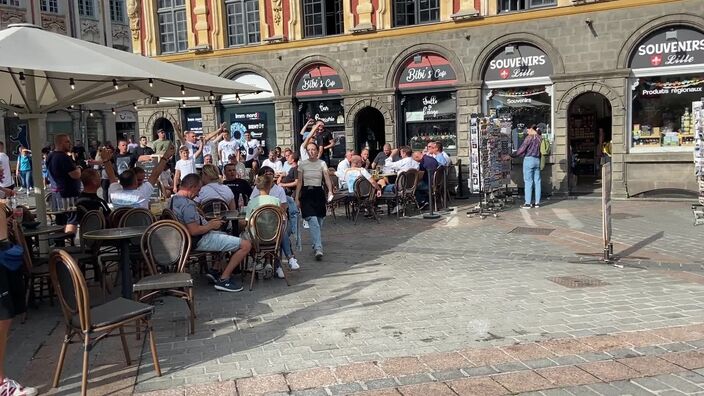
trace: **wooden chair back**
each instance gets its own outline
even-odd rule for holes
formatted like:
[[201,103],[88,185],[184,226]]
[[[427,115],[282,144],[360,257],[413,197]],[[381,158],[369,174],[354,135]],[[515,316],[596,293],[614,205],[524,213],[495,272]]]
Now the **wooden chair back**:
[[118,223],[118,227],[124,227],[147,226],[153,224],[156,220],[155,216],[149,210],[141,208],[132,208],[125,212],[121,217]]
[[163,209],[163,210],[159,220],[169,220],[178,221],[178,219],[175,214],[171,209],[167,208]]
[[91,327],[90,308],[89,294],[85,280],[78,265],[72,257],[65,251],[58,249],[51,253],[49,261],[49,270],[52,284],[61,306],[64,317],[67,326],[73,328],[80,327],[84,334],[90,331]]
[[283,210],[279,206],[273,205],[264,205],[254,210],[250,216],[249,225],[249,229],[255,249],[255,253],[260,253],[264,250],[277,253],[280,248],[281,239],[285,222]]
[[82,235],[88,232],[106,228],[106,220],[101,210],[92,210],[90,211],[86,211],[80,221],[80,228],[81,240],[80,244],[83,250],[90,251],[94,250],[94,248],[100,245],[100,241],[84,239]]
[[114,228],[118,227],[120,223],[120,221],[122,217],[127,211],[131,210],[131,208],[121,207],[113,210],[110,214],[108,218],[108,226]]
[[213,207],[215,203],[220,203],[221,211],[223,212],[229,210],[229,206],[227,202],[221,199],[215,198],[216,199],[212,199],[202,202],[200,205],[201,210],[205,213],[213,213]]
[[181,223],[171,220],[159,220],[151,225],[144,234],[141,239],[141,250],[144,257],[149,275],[157,275],[159,266],[170,269],[175,267],[175,272],[185,272],[191,248],[191,239],[186,228]]

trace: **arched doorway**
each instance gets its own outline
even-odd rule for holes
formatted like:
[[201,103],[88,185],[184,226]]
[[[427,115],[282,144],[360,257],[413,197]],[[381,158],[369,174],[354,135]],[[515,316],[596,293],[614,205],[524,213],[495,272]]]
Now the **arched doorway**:
[[375,158],[376,154],[381,151],[385,143],[385,123],[383,114],[377,109],[373,107],[365,107],[358,112],[355,118],[354,124],[356,152],[360,153],[362,149],[369,148],[371,159]]
[[154,123],[152,130],[152,139],[154,140],[158,139],[157,132],[158,130],[163,129],[166,135],[166,139],[169,140],[174,141],[174,129],[172,123],[167,119],[162,117],[157,119]]
[[570,194],[591,194],[598,193],[601,189],[601,163],[605,155],[603,151],[605,146],[611,142],[612,132],[612,112],[611,105],[608,99],[600,93],[592,92],[587,92],[580,95],[573,100],[568,109],[568,118],[567,135],[568,139],[569,187]]

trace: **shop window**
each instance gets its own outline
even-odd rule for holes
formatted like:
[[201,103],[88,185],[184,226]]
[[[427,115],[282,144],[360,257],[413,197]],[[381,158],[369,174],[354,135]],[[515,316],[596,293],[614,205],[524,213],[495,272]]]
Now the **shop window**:
[[551,6],[557,6],[557,0],[498,0],[498,12],[501,13],[508,12],[521,11],[536,8]]
[[59,12],[58,7],[58,0],[41,0],[41,5],[40,3],[41,11],[44,12],[53,13],[57,13]]
[[259,0],[230,0],[225,2],[227,14],[227,21],[229,46],[235,46],[259,43],[260,39]]
[[511,132],[513,147],[518,149],[527,133],[527,128],[534,124],[538,127],[545,138],[552,142],[552,132],[550,126],[552,114],[551,98],[545,86],[536,86],[534,87],[523,87],[491,90],[487,104],[488,114],[493,117],[497,117],[509,122],[512,126]]
[[456,154],[457,145],[456,124],[456,96],[454,92],[434,92],[436,93],[410,94],[401,96],[401,103],[403,119],[403,144],[409,145],[413,151],[424,150],[430,141],[440,141],[451,156]]
[[648,151],[692,151],[694,143],[694,119],[692,115],[693,102],[701,101],[704,96],[704,75],[685,75],[681,76],[640,78],[632,94],[632,115],[631,152]]
[[187,50],[187,24],[185,4],[185,0],[158,0],[158,10],[157,10],[159,26],[160,45],[161,53],[168,53],[183,52]]
[[110,9],[110,13],[111,21],[116,22],[123,23],[125,22],[124,13],[124,6],[125,8],[124,0],[110,0],[109,3]]
[[0,0],[0,5],[7,5],[15,7],[21,7],[20,0]]
[[78,0],[78,7],[79,15],[85,17],[95,17],[95,9],[94,5],[93,0]]
[[426,23],[435,22],[440,20],[440,7],[439,0],[394,0],[394,26],[407,26]]
[[343,33],[343,23],[342,0],[303,0],[303,11],[304,37],[318,37],[341,34]]

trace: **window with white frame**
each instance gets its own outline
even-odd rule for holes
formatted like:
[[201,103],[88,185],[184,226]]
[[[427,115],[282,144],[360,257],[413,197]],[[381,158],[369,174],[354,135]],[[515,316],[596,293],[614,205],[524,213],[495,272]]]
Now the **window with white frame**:
[[54,13],[58,13],[58,0],[41,0],[40,5],[41,11],[43,12]]
[[498,12],[501,13],[506,12],[521,11],[530,9],[557,5],[557,0],[498,0]]
[[78,6],[79,14],[80,16],[89,17],[95,17],[95,9],[93,0],[78,0]]
[[235,46],[251,44],[260,42],[259,0],[225,0],[227,16],[228,40],[229,46]]
[[185,0],[158,0],[158,11],[157,9],[159,27],[160,45],[161,53],[168,53],[183,52],[188,49],[186,9],[185,4]]
[[439,0],[394,0],[394,26],[409,26],[419,24],[435,22],[440,20],[440,4]]
[[0,0],[0,5],[7,5],[16,7],[20,7],[20,0]]
[[111,21],[116,22],[125,22],[124,10],[125,8],[124,0],[109,0],[110,13]]
[[343,33],[343,13],[342,0],[302,0],[303,10],[304,37],[318,37],[341,34]]

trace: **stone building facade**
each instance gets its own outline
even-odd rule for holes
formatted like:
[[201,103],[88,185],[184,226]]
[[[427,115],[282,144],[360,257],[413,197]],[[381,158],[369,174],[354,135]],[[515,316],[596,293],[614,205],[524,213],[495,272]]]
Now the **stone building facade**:
[[[261,1],[262,30],[261,43],[226,47],[223,5],[205,1],[205,12],[194,10],[189,21],[189,51],[169,54],[159,53],[158,33],[147,2],[141,4],[141,36],[132,44],[136,52],[247,83],[258,77],[271,95],[191,101],[184,107],[200,109],[203,131],[213,130],[220,121],[234,122],[240,117],[266,127],[268,145],[297,146],[299,130],[308,117],[326,119],[342,148],[358,149],[381,143],[422,145],[426,138],[443,139],[452,156],[470,163],[469,123],[473,114],[489,114],[512,118],[514,131],[535,122],[552,142],[552,152],[543,179],[545,189],[555,194],[588,192],[599,188],[599,166],[604,148],[612,154],[614,194],[625,197],[656,191],[696,191],[692,156],[693,102],[702,101],[704,81],[704,2],[697,0],[669,0],[557,1],[554,6],[504,13],[496,10],[506,2],[484,1],[441,1],[439,22],[394,28],[389,14],[394,2],[371,1],[371,9],[355,0],[343,34],[304,39],[295,0],[285,4],[281,27],[274,11],[282,1]],[[139,107],[139,121],[149,135],[165,122],[155,114],[168,113],[171,121],[183,122],[183,110],[174,102]],[[513,174],[516,184],[522,185],[520,166],[517,161]],[[360,12],[370,14],[374,18],[359,17]],[[266,104],[271,110],[255,111]]]

